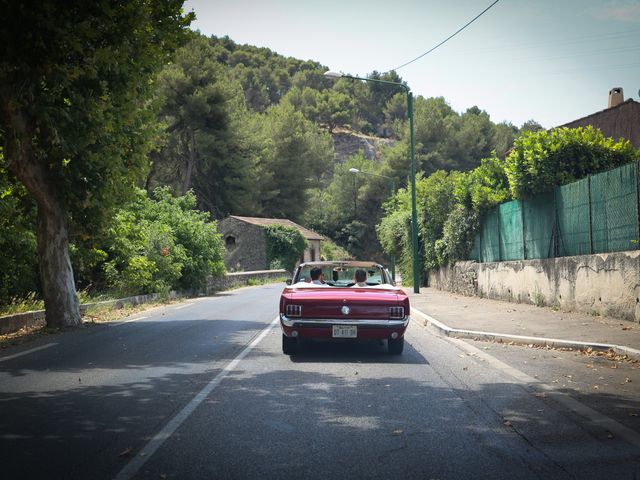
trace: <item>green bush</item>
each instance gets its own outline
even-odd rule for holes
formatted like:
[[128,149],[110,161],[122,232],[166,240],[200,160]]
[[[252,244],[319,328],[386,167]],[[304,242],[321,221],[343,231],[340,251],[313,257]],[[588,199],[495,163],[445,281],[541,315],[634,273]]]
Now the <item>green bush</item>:
[[457,261],[466,259],[471,251],[474,243],[475,235],[479,227],[478,213],[461,205],[457,205],[449,214],[443,228],[443,234],[440,240],[440,248],[436,249],[438,256],[439,265],[448,264],[452,264]]
[[404,285],[409,285],[413,279],[412,272],[412,257],[411,234],[410,228],[411,220],[411,213],[409,209],[399,209],[388,213],[376,227],[377,234],[381,245],[385,253],[390,256],[394,256],[396,263],[396,270],[400,272]]
[[423,259],[425,272],[441,265],[442,251],[443,247],[436,248],[436,241],[442,238],[444,226],[450,213],[459,202],[459,198],[456,194],[459,183],[465,179],[465,174],[454,171],[450,172],[438,171],[428,177],[419,180],[416,187],[418,210],[418,228],[423,248]]
[[180,197],[173,197],[167,188],[156,189],[150,199],[142,189],[138,192],[136,200],[116,214],[106,240],[109,259],[103,266],[108,287],[126,295],[156,292],[165,292],[171,289],[202,289],[205,285],[207,276],[224,274],[223,254],[224,247],[214,221],[209,221],[209,214],[195,210],[195,196],[190,192]]
[[157,273],[158,269],[154,262],[142,255],[138,255],[128,259],[125,264],[118,269],[115,261],[107,262],[104,266],[106,277],[110,286],[122,296],[128,296],[138,294],[145,294],[154,292],[157,287],[163,285],[163,281],[157,278]]
[[296,263],[303,254],[308,245],[307,241],[297,228],[293,227],[275,224],[265,227],[266,237],[267,263],[272,267],[276,262],[288,271],[293,271]]
[[499,204],[511,199],[508,179],[505,170],[505,161],[497,157],[493,151],[492,156],[481,160],[481,165],[470,172],[467,179],[467,190],[471,206],[477,211],[481,213]]
[[219,276],[225,273],[223,260],[224,256],[224,246],[215,221],[211,220],[208,213],[196,210],[196,196],[191,192],[179,197],[174,197],[169,188],[165,187],[154,190],[148,209],[148,217],[150,221],[158,222],[168,227],[173,237],[176,248],[170,252],[174,259],[182,264],[180,270],[180,275],[176,282],[171,283],[175,288],[188,289],[196,289],[204,287],[207,275]]
[[324,261],[339,260],[347,260],[352,258],[347,251],[326,237],[321,243],[320,248],[320,260]]
[[606,137],[598,130],[590,126],[573,129],[560,128],[549,131],[524,132],[515,142],[513,149],[506,159],[505,171],[508,178],[512,195],[514,199],[527,198],[548,190],[554,186],[567,184],[593,174],[614,168],[640,159],[640,151],[633,148],[629,141],[617,141]]

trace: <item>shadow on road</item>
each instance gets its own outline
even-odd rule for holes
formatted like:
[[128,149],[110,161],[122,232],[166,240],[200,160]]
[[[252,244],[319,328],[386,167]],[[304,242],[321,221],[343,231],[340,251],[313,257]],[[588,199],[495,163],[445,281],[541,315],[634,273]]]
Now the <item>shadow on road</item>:
[[[188,473],[189,478],[442,478],[497,478],[495,472],[502,478],[628,478],[640,472],[636,456],[630,456],[628,446],[596,425],[568,421],[553,400],[537,396],[532,388],[513,383],[469,382],[473,387],[464,384],[461,364],[434,373],[427,360],[406,341],[404,355],[391,357],[378,342],[350,343],[310,342],[283,367],[281,352],[257,347],[244,361],[243,368],[228,376],[142,470],[141,478],[166,478],[166,472]],[[22,360],[0,363],[0,371],[11,379],[11,388],[0,385],[0,458],[6,479],[48,478],[93,479],[112,478],[177,413],[247,344],[247,340],[266,324],[248,320],[172,320],[96,327],[65,335],[65,356],[43,364],[37,352]],[[312,371],[316,364],[385,364],[386,374],[341,368]],[[602,403],[625,404],[631,410],[640,411],[640,401],[602,395]],[[105,336],[89,354],[82,348],[90,336]],[[594,437],[601,447],[594,452]]]
[[291,361],[295,363],[347,363],[351,362],[373,364],[407,364],[425,365],[429,362],[405,340],[403,355],[388,355],[386,341],[373,340],[369,341],[355,341],[351,340],[341,341],[329,341],[306,339],[298,344],[298,352],[290,357]]

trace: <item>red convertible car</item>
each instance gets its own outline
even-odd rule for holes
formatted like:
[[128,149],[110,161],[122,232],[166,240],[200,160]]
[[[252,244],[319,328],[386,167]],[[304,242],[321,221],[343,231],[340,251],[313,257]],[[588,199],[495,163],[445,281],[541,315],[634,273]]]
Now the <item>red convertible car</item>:
[[304,262],[296,270],[292,279],[282,293],[280,301],[280,322],[282,330],[282,353],[289,355],[296,353],[299,340],[305,338],[328,339],[369,339],[386,340],[390,354],[401,354],[404,346],[404,336],[410,317],[409,299],[403,290],[395,286],[390,274],[383,266],[373,262],[352,261]]

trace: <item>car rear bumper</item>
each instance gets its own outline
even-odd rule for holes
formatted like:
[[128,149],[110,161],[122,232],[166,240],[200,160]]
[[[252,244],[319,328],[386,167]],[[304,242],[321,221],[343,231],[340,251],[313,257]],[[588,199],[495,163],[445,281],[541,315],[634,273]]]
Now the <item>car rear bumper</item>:
[[280,313],[280,321],[282,330],[286,336],[294,336],[306,338],[332,338],[332,327],[335,325],[348,325],[357,327],[357,338],[366,339],[386,339],[391,337],[395,333],[397,337],[402,337],[407,327],[410,320],[409,316],[395,320],[365,319],[312,319],[292,318]]

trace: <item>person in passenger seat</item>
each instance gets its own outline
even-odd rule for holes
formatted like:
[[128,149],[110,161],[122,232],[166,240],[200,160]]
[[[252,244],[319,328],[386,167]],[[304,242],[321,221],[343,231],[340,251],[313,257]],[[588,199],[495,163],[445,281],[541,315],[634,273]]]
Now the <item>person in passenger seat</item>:
[[365,287],[367,286],[366,279],[366,271],[361,269],[357,269],[355,272],[354,279],[355,284],[352,286],[357,287]]

